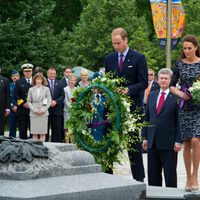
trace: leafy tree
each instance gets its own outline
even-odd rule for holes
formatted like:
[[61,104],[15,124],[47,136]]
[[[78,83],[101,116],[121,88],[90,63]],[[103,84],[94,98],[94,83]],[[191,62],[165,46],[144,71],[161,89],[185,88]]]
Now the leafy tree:
[[[24,63],[27,62],[46,68],[52,65],[54,66],[56,65],[63,64],[65,58],[63,48],[63,44],[66,39],[67,35],[66,31],[63,31],[59,34],[53,34],[52,24],[50,22],[50,18],[53,10],[55,6],[55,2],[52,0],[36,0],[34,1],[22,0],[20,1],[14,1],[14,4],[12,4],[12,0],[0,5],[1,14],[0,35],[0,43],[1,47],[0,56],[0,66],[7,72],[13,68],[19,69],[19,66]],[[13,5],[4,11],[1,10],[8,4]]]
[[[7,72],[12,68],[18,69],[21,64],[25,62],[30,62],[36,65],[46,68],[50,66],[61,66],[65,64],[78,65],[84,66],[89,68],[95,70],[103,66],[104,57],[108,54],[113,51],[111,39],[111,33],[114,28],[119,27],[124,27],[127,31],[129,35],[129,46],[132,48],[145,54],[149,66],[157,70],[165,66],[165,51],[160,49],[153,26],[151,13],[150,2],[146,0],[134,0],[130,1],[124,0],[120,1],[110,0],[105,0],[101,1],[95,0],[37,0],[33,1],[29,0],[0,0],[0,66]],[[182,0],[186,14],[186,19],[185,34],[193,34],[197,36],[200,30],[198,20],[200,16],[200,0]],[[179,44],[176,49],[172,51],[172,64],[179,57],[181,45]]]
[[56,0],[56,5],[54,9],[51,17],[53,24],[53,28],[55,33],[59,33],[64,29],[71,31],[73,26],[74,25],[79,21],[79,17],[81,12],[82,12],[82,5],[80,1],[81,0]]
[[[111,39],[111,33],[114,28],[119,27],[123,27],[127,30],[129,34],[130,40],[136,36],[143,34],[145,40],[148,41],[148,34],[147,26],[143,26],[143,27],[139,29],[141,24],[144,19],[136,17],[135,6],[135,1],[130,1],[124,0],[120,1],[108,0],[101,1],[95,0],[88,0],[83,2],[84,7],[80,19],[79,23],[75,26],[69,36],[66,46],[65,46],[67,54],[67,62],[73,65],[80,65],[95,70],[103,66],[103,60],[106,54],[113,51]],[[138,46],[146,48],[144,43],[144,45],[138,45]],[[130,41],[130,45],[132,44]]]
[[[114,28],[119,27],[123,27],[129,32],[129,46],[145,54],[148,64],[148,66],[153,68],[157,71],[161,68],[166,66],[166,51],[159,47],[154,29],[150,5],[150,2],[145,0],[133,0],[129,2],[125,0],[118,2],[111,0],[107,1],[87,0],[82,0],[84,8],[81,14],[79,23],[74,27],[73,31],[69,34],[69,38],[66,45],[67,57],[66,61],[73,65],[80,65],[96,70],[103,65],[103,60],[106,54],[113,51],[111,40],[111,33]],[[186,1],[188,0],[182,0],[186,14],[186,21],[185,34],[193,34],[198,35],[199,31],[198,17],[200,14],[199,10],[200,8],[200,1],[196,0]],[[175,61],[179,57],[181,45],[179,44],[172,52],[172,66]]]

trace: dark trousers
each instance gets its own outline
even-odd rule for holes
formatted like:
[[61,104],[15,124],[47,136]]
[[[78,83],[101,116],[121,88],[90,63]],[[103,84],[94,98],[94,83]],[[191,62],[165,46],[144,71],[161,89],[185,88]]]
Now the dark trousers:
[[[128,151],[129,158],[130,162],[130,164],[132,175],[135,180],[143,182],[143,181],[145,177],[143,161],[142,154],[142,148],[141,143],[137,142],[139,143],[137,143],[133,145],[132,144],[133,151]],[[113,174],[113,170],[111,168],[107,168],[105,172],[106,173]]]
[[165,182],[166,187],[177,187],[177,174],[176,170],[177,164],[177,153],[172,150],[158,150],[154,144],[152,148],[153,149],[148,149],[148,184],[152,186],[162,186],[162,168],[164,172]]
[[0,113],[0,135],[4,135],[4,126],[5,118],[4,113]]
[[133,178],[138,181],[143,181],[143,180],[145,177],[144,167],[143,163],[142,150],[142,146],[141,142],[137,142],[133,144],[131,144],[131,148],[128,152],[130,163],[131,170]]
[[9,131],[9,136],[12,137],[16,137],[17,122],[17,114],[13,113],[12,114],[12,110],[8,117]]
[[49,131],[51,127],[51,141],[54,142],[62,142],[63,137],[62,134],[64,134],[63,131],[62,115],[57,115],[53,113],[51,113],[48,118],[48,130],[46,140],[47,142],[49,139]]
[[64,127],[65,127],[64,121],[64,117],[62,114],[62,117],[61,124],[62,122],[61,126],[62,128],[61,132],[62,130],[61,137],[61,142],[65,142],[65,131]]
[[24,115],[18,114],[18,121],[19,135],[20,139],[27,139],[27,132],[28,128],[30,131],[30,119],[29,115]]

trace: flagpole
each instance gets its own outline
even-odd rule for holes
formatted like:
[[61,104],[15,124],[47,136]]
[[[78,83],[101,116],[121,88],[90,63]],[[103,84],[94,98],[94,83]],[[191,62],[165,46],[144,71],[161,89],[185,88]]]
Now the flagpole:
[[166,41],[167,39],[166,50],[166,66],[167,68],[171,68],[171,28],[172,24],[171,26],[172,20],[172,0],[168,0],[167,3],[167,36]]

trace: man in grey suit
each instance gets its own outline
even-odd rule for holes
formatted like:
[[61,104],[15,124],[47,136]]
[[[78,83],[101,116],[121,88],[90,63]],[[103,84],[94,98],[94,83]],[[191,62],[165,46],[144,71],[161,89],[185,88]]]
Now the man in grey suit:
[[[10,90],[9,83],[8,79],[3,76],[0,73],[0,135],[4,135],[4,125],[5,117],[8,116],[8,115],[10,111]],[[1,73],[1,68],[0,71]]]

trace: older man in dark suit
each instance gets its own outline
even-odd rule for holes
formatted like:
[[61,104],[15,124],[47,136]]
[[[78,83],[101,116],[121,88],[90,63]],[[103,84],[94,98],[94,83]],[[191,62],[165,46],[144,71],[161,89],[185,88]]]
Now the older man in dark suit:
[[[10,90],[9,83],[8,79],[1,75],[0,76],[0,135],[4,135],[4,126],[5,116],[9,116],[8,115],[10,111]],[[1,68],[0,71],[1,73]]]
[[30,111],[27,102],[27,97],[29,88],[32,87],[32,73],[33,65],[29,63],[28,63],[21,65],[21,69],[23,70],[24,77],[16,81],[14,92],[15,98],[17,102],[17,115],[18,119],[19,137],[22,139],[27,139],[27,132],[28,128],[30,131],[30,119],[29,115]]
[[52,67],[51,66],[48,70],[47,74],[48,78],[48,86],[50,89],[52,99],[50,108],[49,108],[48,127],[48,131],[46,139],[47,142],[49,139],[49,130],[51,127],[51,132],[52,136],[51,141],[54,142],[62,142],[63,134],[64,134],[63,129],[63,109],[64,103],[63,105],[64,97],[64,91],[61,83],[56,78],[56,69]]
[[162,186],[162,168],[164,171],[165,183],[166,187],[177,187],[177,175],[176,171],[177,163],[177,152],[181,150],[182,144],[179,125],[179,107],[176,96],[170,92],[169,87],[172,75],[172,71],[168,68],[164,68],[159,71],[158,76],[158,82],[160,86],[160,90],[155,91],[149,94],[148,103],[147,101],[145,120],[150,123],[148,127],[143,128],[142,135],[144,139],[143,144],[143,149],[147,150],[148,156],[148,181],[149,185],[156,186]]
[[[119,92],[124,93],[129,95],[133,101],[131,108],[132,113],[136,108],[139,108],[142,115],[143,111],[143,103],[144,91],[148,84],[147,69],[147,65],[146,60],[144,55],[133,50],[129,48],[128,43],[128,39],[127,32],[122,28],[118,28],[112,31],[112,42],[116,52],[109,55],[105,58],[105,72],[112,72],[118,77],[124,77],[128,82],[124,85],[126,89]],[[132,145],[132,151],[128,151],[130,161],[133,178],[137,180],[142,182],[145,176],[144,173],[144,169],[141,150],[141,144],[142,143],[138,142],[134,145]],[[129,133],[134,135],[139,136],[139,133]]]

